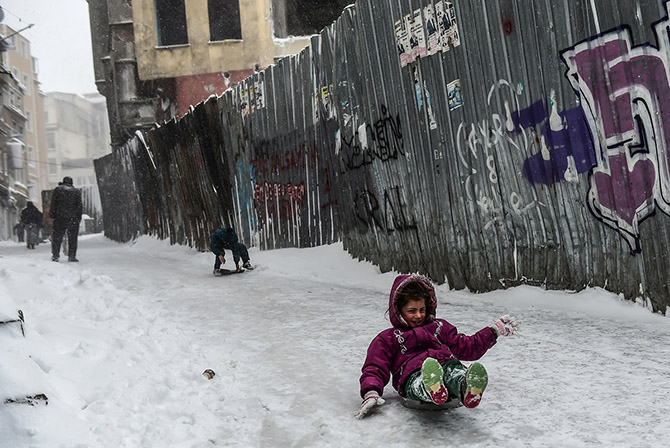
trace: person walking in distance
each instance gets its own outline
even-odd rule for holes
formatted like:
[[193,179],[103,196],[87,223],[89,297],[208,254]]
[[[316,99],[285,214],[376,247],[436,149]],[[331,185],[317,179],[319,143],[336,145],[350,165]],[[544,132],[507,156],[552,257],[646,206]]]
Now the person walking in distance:
[[66,176],[58,187],[55,188],[52,196],[49,215],[53,220],[52,247],[52,261],[59,261],[60,249],[65,234],[67,231],[68,243],[68,261],[73,262],[79,262],[76,257],[79,226],[81,220],[82,210],[82,203],[81,192],[73,186],[73,181],[71,177]]

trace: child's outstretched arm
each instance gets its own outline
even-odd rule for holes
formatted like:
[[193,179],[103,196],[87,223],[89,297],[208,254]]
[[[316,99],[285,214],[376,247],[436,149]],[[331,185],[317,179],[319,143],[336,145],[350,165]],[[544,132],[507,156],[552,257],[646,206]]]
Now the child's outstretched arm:
[[514,317],[508,315],[504,315],[489,326],[470,336],[458,332],[456,328],[445,321],[444,329],[441,333],[440,338],[450,348],[453,353],[459,360],[472,361],[480,359],[496,342],[500,336],[510,336],[518,333],[520,321]]
[[510,336],[518,334],[520,330],[520,321],[516,318],[512,316],[508,315],[504,315],[494,322],[494,324],[490,327],[496,332],[496,336]]

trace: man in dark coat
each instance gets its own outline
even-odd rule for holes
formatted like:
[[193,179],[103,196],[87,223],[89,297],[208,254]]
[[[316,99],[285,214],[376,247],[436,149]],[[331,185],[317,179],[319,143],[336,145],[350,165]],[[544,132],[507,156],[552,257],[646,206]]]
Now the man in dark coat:
[[40,227],[42,226],[43,216],[42,212],[37,209],[31,201],[28,201],[25,208],[21,211],[21,222],[26,230],[27,236],[26,240],[28,249],[35,249],[35,245],[40,242],[39,233]]
[[241,271],[239,264],[241,257],[243,264],[243,268],[250,270],[254,268],[250,262],[248,251],[245,245],[239,241],[234,229],[230,227],[224,227],[215,231],[210,238],[210,249],[215,254],[214,275],[217,276],[221,275],[220,266],[226,262],[225,257],[225,249],[231,250],[233,257],[236,267],[236,271]]
[[77,241],[82,212],[82,203],[81,192],[73,186],[73,178],[65,176],[61,184],[55,188],[51,200],[49,215],[53,220],[52,249],[52,261],[59,261],[60,249],[64,235],[67,231],[68,243],[68,261],[77,262],[76,254],[77,250]]

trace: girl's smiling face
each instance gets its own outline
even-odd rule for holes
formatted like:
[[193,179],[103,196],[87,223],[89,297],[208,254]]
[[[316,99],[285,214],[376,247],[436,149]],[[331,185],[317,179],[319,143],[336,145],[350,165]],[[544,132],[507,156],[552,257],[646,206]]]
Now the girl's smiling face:
[[417,300],[411,299],[401,308],[401,316],[410,327],[411,328],[415,328],[423,325],[425,321],[426,316],[426,312],[425,299],[422,298]]

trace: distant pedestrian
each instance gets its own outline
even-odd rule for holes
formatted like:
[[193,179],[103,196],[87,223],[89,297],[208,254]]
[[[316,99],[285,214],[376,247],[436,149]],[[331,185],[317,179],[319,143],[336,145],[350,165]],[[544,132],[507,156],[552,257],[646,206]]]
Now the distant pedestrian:
[[16,225],[15,223],[13,230],[16,235],[19,243],[25,242],[24,241],[24,228],[23,223],[19,221]]
[[225,249],[231,250],[236,267],[236,271],[240,271],[239,261],[241,257],[243,264],[243,268],[250,270],[254,268],[250,262],[248,251],[245,245],[239,241],[234,229],[230,227],[224,227],[215,231],[210,238],[210,249],[215,254],[214,275],[221,275],[220,266],[226,262],[225,257]]
[[42,225],[43,215],[41,211],[34,206],[33,202],[28,201],[25,208],[21,211],[21,220],[26,232],[26,241],[28,249],[35,249],[35,245],[42,241],[39,236],[39,232]]
[[67,231],[68,245],[68,261],[77,262],[76,254],[77,252],[78,234],[82,213],[82,203],[81,192],[73,186],[73,181],[71,177],[66,176],[56,189],[55,187],[51,200],[49,215],[53,220],[52,247],[52,261],[59,261],[60,249],[65,234]]

